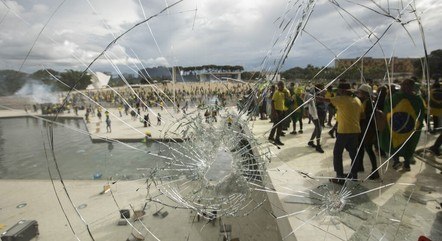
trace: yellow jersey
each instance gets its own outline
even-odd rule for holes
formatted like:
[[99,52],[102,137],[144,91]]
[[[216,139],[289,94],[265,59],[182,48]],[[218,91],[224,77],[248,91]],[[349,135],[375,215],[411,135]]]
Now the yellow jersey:
[[361,102],[358,97],[346,96],[337,96],[330,99],[331,103],[334,105],[337,110],[337,122],[338,124],[337,133],[344,134],[355,134],[361,132],[360,124],[360,120],[363,114],[363,107]]
[[273,105],[274,105],[274,109],[278,111],[283,111],[286,109],[285,104],[285,98],[286,94],[284,90],[282,91],[276,90],[272,97]]

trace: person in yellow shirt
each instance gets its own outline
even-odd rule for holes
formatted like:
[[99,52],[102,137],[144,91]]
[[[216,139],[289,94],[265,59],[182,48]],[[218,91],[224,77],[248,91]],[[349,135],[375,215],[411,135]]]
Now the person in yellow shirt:
[[[340,184],[344,184],[345,182],[344,178],[357,179],[357,170],[359,168],[355,162],[358,145],[358,137],[361,131],[360,124],[360,120],[363,114],[363,107],[361,101],[356,97],[354,97],[349,83],[341,82],[338,87],[338,96],[330,98],[330,102],[334,105],[337,110],[337,120],[338,124],[337,131],[336,140],[333,152],[333,163],[337,178],[331,179],[329,181]],[[350,174],[346,175],[344,174],[343,165],[343,152],[345,148],[348,151],[351,159],[351,167]]]
[[[273,122],[273,125],[268,138],[269,141],[273,141],[275,145],[285,145],[281,142],[280,137],[282,133],[283,124],[282,121],[284,117],[284,112],[286,108],[285,105],[285,100],[286,94],[285,90],[284,83],[283,81],[279,81],[277,84],[277,89],[274,93],[272,97],[271,113],[271,117]],[[276,133],[276,138],[275,135],[275,131]]]

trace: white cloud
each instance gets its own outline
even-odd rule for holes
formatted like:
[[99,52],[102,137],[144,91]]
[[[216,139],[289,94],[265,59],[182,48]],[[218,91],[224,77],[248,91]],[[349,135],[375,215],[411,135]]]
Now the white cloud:
[[[161,65],[179,65],[183,66],[209,64],[238,64],[250,69],[256,69],[272,45],[273,34],[278,32],[278,23],[274,23],[275,19],[283,15],[286,10],[286,1],[248,0],[189,0],[181,3],[149,22],[151,28],[160,49],[159,52],[146,24],[141,25],[120,39],[108,52],[115,64],[122,65],[152,66]],[[145,18],[138,0],[96,0],[90,2],[94,7],[89,6],[88,1],[66,1],[55,14],[37,41],[23,70],[32,72],[43,63],[52,68],[82,68],[100,54],[114,38]],[[341,6],[358,19],[359,23],[346,13],[325,0],[319,0],[305,30],[322,43],[303,33],[289,55],[286,68],[292,68],[294,64],[304,66],[308,64],[324,65],[334,57],[322,44],[337,53],[358,39],[367,35],[360,22],[379,36],[393,20],[356,5],[340,0]],[[49,0],[24,0],[20,1],[6,1],[7,5],[27,23],[24,23],[10,11],[0,25],[0,68],[18,67],[57,5]],[[398,56],[421,56],[422,50],[420,31],[417,24],[413,22],[406,26],[417,45],[413,46],[412,42],[403,28],[396,22],[380,42],[387,54],[391,54],[394,48]],[[440,13],[442,9],[442,2],[434,0],[416,0],[417,8],[426,32],[427,44],[431,50],[441,48],[442,32],[440,26]],[[147,17],[165,8],[165,1],[146,2],[141,1]],[[357,44],[342,56],[351,57],[363,53],[370,45],[368,39]],[[110,71],[111,66],[104,57],[95,63],[94,67]],[[414,17],[413,12],[405,11],[402,18],[405,22]],[[377,56],[381,55],[379,47],[375,47],[369,55]],[[280,45],[272,52],[272,56],[277,56],[285,43]],[[397,8],[400,1],[389,0],[390,7]],[[375,8],[368,0],[354,1]],[[0,6],[0,13],[3,17],[8,10],[4,6]],[[383,8],[387,9],[387,0],[377,1]],[[344,21],[339,13],[343,14],[349,25]],[[192,11],[197,6],[198,12]],[[72,56],[77,56],[80,61]]]
[[36,4],[32,6],[32,8],[31,12],[41,15],[47,15],[48,13],[49,7],[47,5],[41,4]]
[[2,3],[2,12],[7,11],[12,11],[18,14],[22,14],[25,8],[16,1],[8,0],[4,1],[3,0],[4,6]]

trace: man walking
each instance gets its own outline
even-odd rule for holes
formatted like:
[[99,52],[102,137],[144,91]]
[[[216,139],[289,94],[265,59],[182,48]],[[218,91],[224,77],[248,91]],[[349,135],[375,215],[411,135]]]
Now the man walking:
[[[279,145],[284,145],[280,139],[281,134],[282,136],[282,131],[283,125],[282,121],[284,117],[285,101],[286,96],[286,92],[283,90],[285,89],[283,81],[279,81],[277,84],[277,89],[273,95],[272,97],[271,114],[273,125],[268,140],[273,141],[274,141],[274,144]],[[276,137],[274,137],[275,135],[275,131],[276,133]]]
[[[360,100],[356,97],[354,97],[349,83],[342,83],[342,79],[338,87],[338,96],[330,98],[330,102],[334,105],[337,110],[337,119],[338,125],[335,145],[333,151],[333,163],[337,178],[330,179],[331,182],[341,184],[345,183],[344,177],[345,178],[357,179],[357,171],[359,167],[357,167],[355,162],[358,145],[358,138],[361,131],[360,124],[361,115],[363,114],[363,108]],[[351,169],[348,175],[344,174],[343,165],[343,153],[344,149],[348,151],[351,159]]]

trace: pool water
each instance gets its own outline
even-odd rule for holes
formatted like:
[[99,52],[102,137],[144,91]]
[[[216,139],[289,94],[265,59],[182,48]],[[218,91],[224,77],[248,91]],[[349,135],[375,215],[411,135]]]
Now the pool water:
[[[77,131],[87,131],[86,126],[83,119],[63,119],[57,121],[67,126],[53,125],[55,154],[59,169],[64,179],[80,180],[95,179],[133,179],[143,178],[151,169],[162,165],[164,159],[147,153],[162,154],[165,148],[160,143],[152,143],[148,145],[141,143],[127,143],[135,149],[118,143],[93,143],[88,135]],[[30,117],[8,118],[0,119],[0,179],[49,179],[48,166],[54,178],[58,178],[53,158],[50,151],[48,133],[48,125],[46,121]],[[45,149],[48,156],[46,159]]]

